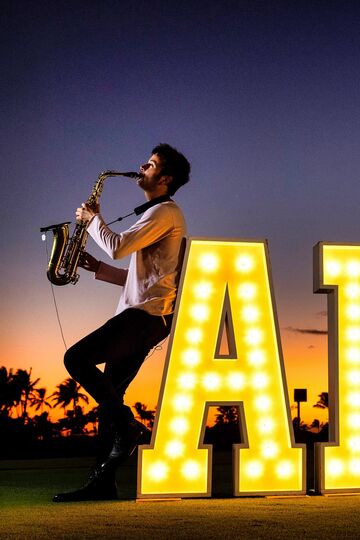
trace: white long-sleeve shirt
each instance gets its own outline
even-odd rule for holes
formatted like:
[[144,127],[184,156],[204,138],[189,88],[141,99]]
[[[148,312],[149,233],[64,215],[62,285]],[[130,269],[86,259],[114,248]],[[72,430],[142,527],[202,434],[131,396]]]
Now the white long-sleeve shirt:
[[182,260],[182,255],[186,226],[183,215],[179,207],[173,201],[169,200],[155,205],[147,210],[139,220],[127,230],[119,234],[111,231],[106,225],[100,214],[95,215],[88,227],[88,232],[98,245],[113,259],[119,259],[131,254],[129,269],[122,269],[101,263],[95,278],[124,286],[117,310],[117,314],[130,307],[142,309],[153,315],[167,315],[173,312]]

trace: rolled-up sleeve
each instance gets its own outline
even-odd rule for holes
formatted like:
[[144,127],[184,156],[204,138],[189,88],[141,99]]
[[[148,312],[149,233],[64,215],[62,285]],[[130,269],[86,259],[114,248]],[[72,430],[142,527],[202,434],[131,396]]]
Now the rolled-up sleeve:
[[98,269],[95,275],[95,279],[103,281],[121,286],[125,286],[128,270],[126,269],[118,268],[107,264],[101,261]]

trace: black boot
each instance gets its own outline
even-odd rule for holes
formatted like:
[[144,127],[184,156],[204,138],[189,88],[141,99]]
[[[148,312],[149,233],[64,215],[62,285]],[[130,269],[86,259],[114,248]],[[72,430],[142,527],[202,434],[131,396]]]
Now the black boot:
[[149,442],[149,433],[145,426],[136,420],[134,420],[125,427],[127,428],[121,428],[115,431],[113,446],[108,456],[100,466],[103,471],[114,471],[118,465],[132,455],[139,443],[145,443]]
[[89,501],[90,500],[113,500],[118,498],[117,493],[117,488],[115,478],[115,470],[106,470],[100,466],[92,470],[86,483],[80,489],[69,492],[56,494],[53,498],[53,502]]

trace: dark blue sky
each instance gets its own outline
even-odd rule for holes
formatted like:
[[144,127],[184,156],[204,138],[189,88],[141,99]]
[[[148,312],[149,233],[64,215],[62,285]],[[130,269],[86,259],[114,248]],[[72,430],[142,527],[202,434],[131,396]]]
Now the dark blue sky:
[[[1,101],[2,204],[1,223],[2,324],[6,344],[3,362],[15,365],[8,352],[24,325],[33,328],[25,340],[57,339],[58,335],[44,270],[46,254],[38,232],[40,226],[73,219],[74,208],[88,197],[99,172],[106,169],[137,169],[157,142],[169,142],[184,152],[192,163],[192,181],[176,197],[187,218],[190,237],[268,238],[281,327],[326,327],[326,320],[318,315],[326,308],[325,298],[312,295],[312,246],[319,240],[359,242],[360,117],[359,112],[359,47],[360,11],[358,1],[198,1],[194,5],[187,1],[5,0],[2,4],[1,55],[2,68]],[[84,274],[76,287],[56,289],[69,343],[110,316],[117,302],[117,291],[95,284]],[[142,202],[142,193],[128,180],[108,180],[101,201],[105,219],[113,219]],[[34,356],[37,347],[30,344],[13,352],[24,359]],[[61,357],[61,341],[50,355]],[[98,253],[89,241],[88,250]]]

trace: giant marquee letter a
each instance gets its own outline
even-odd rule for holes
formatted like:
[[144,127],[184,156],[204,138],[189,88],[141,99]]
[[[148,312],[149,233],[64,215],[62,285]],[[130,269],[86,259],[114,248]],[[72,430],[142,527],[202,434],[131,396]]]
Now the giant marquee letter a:
[[[235,404],[240,407],[242,444],[234,446],[234,495],[289,493],[304,493],[304,450],[294,444],[283,365],[278,340],[267,261],[266,242],[192,240],[189,244],[178,299],[174,329],[171,337],[161,390],[160,400],[151,447],[141,447],[139,452],[138,497],[190,497],[211,495],[211,447],[203,444],[205,414],[209,404]],[[221,354],[220,342],[225,324],[227,331],[229,355]]]

